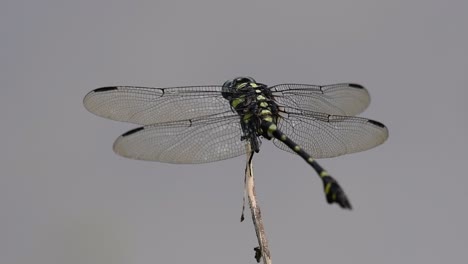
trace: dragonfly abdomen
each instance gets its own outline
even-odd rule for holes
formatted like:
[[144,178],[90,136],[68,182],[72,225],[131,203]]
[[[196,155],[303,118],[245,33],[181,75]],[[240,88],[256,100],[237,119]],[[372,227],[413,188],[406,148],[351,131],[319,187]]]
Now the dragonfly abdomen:
[[275,138],[283,143],[306,161],[317,173],[320,177],[323,183],[327,201],[329,203],[337,203],[343,208],[347,209],[351,209],[352,207],[350,203],[343,190],[335,179],[331,177],[329,173],[319,165],[317,161],[306,152],[304,151],[302,147],[297,144],[281,131],[277,127],[275,123],[263,120],[261,124],[261,127],[265,134],[270,138],[274,137]]

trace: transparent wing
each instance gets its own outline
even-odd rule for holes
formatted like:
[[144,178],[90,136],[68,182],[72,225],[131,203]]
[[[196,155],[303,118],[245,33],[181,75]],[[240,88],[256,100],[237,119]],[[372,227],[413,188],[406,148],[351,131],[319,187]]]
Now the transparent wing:
[[359,114],[367,108],[370,102],[370,97],[368,91],[362,86],[358,84],[348,83],[321,86],[304,84],[282,84],[269,87],[275,96],[276,102],[281,106],[285,106],[302,110],[326,113],[332,115],[336,115],[353,116]]
[[[309,154],[314,158],[328,158],[362,151],[370,149],[383,143],[388,137],[388,129],[380,122],[358,117],[340,116],[314,112],[299,112],[292,109],[285,109],[285,113],[281,114],[288,116],[278,120],[278,129],[300,146]],[[278,148],[290,152],[295,153],[280,141],[275,139],[273,142]]]
[[240,116],[233,114],[229,115],[221,115],[208,119],[188,120],[164,123],[137,128],[124,134],[117,139],[114,144],[114,151],[118,154],[125,157],[134,159],[183,164],[204,163],[226,159],[238,156],[246,153],[246,141],[241,141],[242,131],[240,123]]
[[221,96],[221,86],[197,86],[165,88],[136,87],[132,86],[116,86],[114,87],[106,87],[95,89],[86,95],[83,102],[85,107],[91,112],[99,116],[114,120],[127,122],[144,125],[183,120],[230,111],[230,106],[228,101]]

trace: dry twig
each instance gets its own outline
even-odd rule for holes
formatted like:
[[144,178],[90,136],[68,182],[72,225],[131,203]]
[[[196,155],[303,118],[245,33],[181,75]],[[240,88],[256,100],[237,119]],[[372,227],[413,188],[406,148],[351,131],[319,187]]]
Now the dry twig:
[[[258,263],[260,262],[260,258],[263,258],[263,264],[271,264],[271,260],[270,253],[268,246],[268,242],[266,237],[263,223],[261,215],[261,211],[256,199],[253,170],[252,160],[254,153],[248,145],[247,147],[247,153],[248,153],[246,165],[245,176],[245,186],[250,206],[252,219],[254,224],[257,237],[259,243],[259,247],[254,248],[255,252],[255,257]],[[243,219],[243,215],[242,213],[241,222]]]

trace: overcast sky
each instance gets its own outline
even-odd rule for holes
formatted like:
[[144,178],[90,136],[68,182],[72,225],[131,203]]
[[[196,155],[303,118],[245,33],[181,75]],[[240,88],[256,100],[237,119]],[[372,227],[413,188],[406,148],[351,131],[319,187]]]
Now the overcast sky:
[[112,153],[112,143],[121,134],[136,126],[104,119],[87,112],[82,103],[83,96],[94,88],[112,85],[168,86],[218,84],[240,75],[248,75],[267,85],[291,82],[318,84],[357,82],[367,87],[372,97],[371,105],[362,115],[382,122],[389,127],[390,137],[385,144],[369,151],[320,161],[345,189],[354,207],[353,212],[326,204],[321,183],[313,171],[303,160],[264,141],[260,152],[254,159],[257,192],[274,263],[434,263],[465,263],[468,243],[468,176],[467,171],[468,115],[468,1],[405,0],[383,1],[359,0],[354,1],[202,0],[197,1],[45,0],[1,0],[0,5],[0,114],[1,118],[0,185],[0,263],[24,264],[133,263],[255,263],[253,248],[258,245],[248,211],[245,222],[239,223],[243,190],[244,157],[201,165],[174,165],[125,159]]

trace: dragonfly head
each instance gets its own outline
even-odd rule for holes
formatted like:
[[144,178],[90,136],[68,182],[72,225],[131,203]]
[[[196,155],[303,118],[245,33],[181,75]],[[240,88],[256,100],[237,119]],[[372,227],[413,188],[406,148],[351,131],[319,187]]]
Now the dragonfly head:
[[223,93],[223,95],[226,99],[230,99],[230,93],[235,93],[236,91],[241,89],[247,86],[251,83],[256,83],[256,82],[253,78],[244,76],[242,77],[238,77],[231,80],[226,81],[223,85],[222,89]]
[[239,89],[239,87],[242,87],[249,83],[256,83],[254,79],[250,77],[249,77],[241,76],[243,77],[238,77],[234,79],[226,81],[223,85],[223,87],[230,88],[234,88]]

